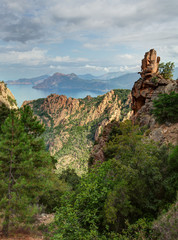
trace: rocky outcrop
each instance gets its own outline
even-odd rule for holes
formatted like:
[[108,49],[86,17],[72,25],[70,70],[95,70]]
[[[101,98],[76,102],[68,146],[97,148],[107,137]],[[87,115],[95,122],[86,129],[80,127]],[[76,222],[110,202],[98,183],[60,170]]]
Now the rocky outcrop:
[[154,116],[150,113],[153,108],[153,100],[157,98],[160,93],[165,93],[169,94],[173,91],[178,93],[178,84],[176,81],[168,79],[164,79],[160,74],[158,70],[158,65],[161,57],[157,57],[156,50],[152,49],[146,53],[144,58],[142,61],[142,68],[141,66],[142,71],[140,72],[141,78],[137,81],[135,83],[132,89],[132,104],[133,116],[132,118],[133,122],[137,122],[141,125],[147,125],[151,131],[150,136],[153,140],[158,141],[161,143],[168,143],[170,142],[176,145],[177,141],[177,132],[174,124],[168,123],[170,124],[160,126],[156,122]]
[[142,61],[141,69],[142,71],[140,72],[141,78],[137,81],[135,83],[132,89],[132,108],[134,112],[134,115],[137,115],[137,112],[146,104],[144,103],[150,102],[151,99],[152,101],[152,96],[157,97],[158,94],[164,92],[164,88],[169,84],[176,84],[172,81],[167,79],[165,79],[160,75],[158,70],[160,59],[160,57],[157,57],[157,52],[153,49],[149,50],[151,51],[145,53],[144,59]]
[[15,98],[11,92],[7,87],[5,83],[3,82],[4,81],[0,82],[0,107],[4,104],[7,108],[12,109],[17,109],[17,106]]
[[104,148],[105,148],[107,142],[108,142],[110,135],[111,132],[114,126],[118,126],[119,124],[119,122],[117,121],[113,121],[104,126],[103,130],[102,135],[95,140],[95,144],[92,149],[90,154],[90,158],[89,165],[93,165],[104,162],[105,160]]
[[155,50],[153,49],[149,50],[151,51],[145,53],[144,59],[142,61],[141,70],[142,70],[140,74],[141,74],[141,77],[146,79],[147,77],[148,79],[151,75],[151,77],[157,74],[158,74],[159,63],[160,61],[160,57],[157,57],[157,54]]
[[46,132],[44,136],[48,147],[52,155],[53,155],[57,158],[58,162],[57,166],[59,171],[67,167],[75,168],[79,175],[82,173],[88,168],[88,158],[90,154],[90,150],[94,143],[99,137],[107,125],[113,121],[121,121],[125,118],[127,118],[130,111],[131,101],[130,90],[111,90],[111,91],[103,95],[93,98],[91,96],[87,96],[83,99],[68,98],[63,95],[52,94],[46,98],[37,100],[24,102],[24,105],[30,105],[38,119],[46,125]]

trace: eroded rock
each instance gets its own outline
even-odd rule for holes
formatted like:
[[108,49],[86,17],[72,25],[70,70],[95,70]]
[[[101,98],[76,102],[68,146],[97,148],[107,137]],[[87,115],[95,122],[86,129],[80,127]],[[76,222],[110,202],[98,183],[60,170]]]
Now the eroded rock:
[[141,78],[137,81],[135,83],[132,89],[132,106],[133,114],[132,118],[133,122],[138,123],[142,126],[146,125],[150,128],[151,132],[150,134],[150,138],[158,142],[163,143],[171,143],[176,144],[178,134],[177,129],[174,124],[170,126],[163,125],[159,126],[156,122],[154,117],[152,114],[153,105],[153,101],[157,98],[159,94],[165,94],[163,93],[169,94],[174,91],[174,92],[178,93],[178,82],[173,80],[168,79],[164,79],[159,73],[158,69],[160,58],[161,57],[157,57],[156,51],[152,48],[149,52],[145,53],[145,57],[142,61],[141,72],[140,71]]
[[142,61],[142,67],[141,65],[142,72],[140,73],[142,78],[146,78],[158,73],[158,69],[160,60],[160,57],[157,57],[157,54],[155,50],[153,49],[149,50],[151,51],[145,53],[144,59]]

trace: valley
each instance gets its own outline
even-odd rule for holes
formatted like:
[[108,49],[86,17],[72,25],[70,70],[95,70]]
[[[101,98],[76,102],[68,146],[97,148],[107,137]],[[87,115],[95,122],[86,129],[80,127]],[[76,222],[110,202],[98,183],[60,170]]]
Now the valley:
[[88,171],[88,160],[92,146],[97,140],[105,125],[115,120],[117,121],[121,121],[128,118],[131,110],[130,105],[131,101],[130,94],[130,90],[112,90],[104,95],[100,95],[97,97],[88,96],[82,99],[67,98],[66,96],[62,95],[52,94],[45,98],[32,101],[27,101],[22,105],[29,105],[40,121],[45,124],[46,130],[44,134],[44,138],[48,149],[53,156],[57,159],[57,166],[58,172],[69,167],[76,170],[76,172],[80,175]]

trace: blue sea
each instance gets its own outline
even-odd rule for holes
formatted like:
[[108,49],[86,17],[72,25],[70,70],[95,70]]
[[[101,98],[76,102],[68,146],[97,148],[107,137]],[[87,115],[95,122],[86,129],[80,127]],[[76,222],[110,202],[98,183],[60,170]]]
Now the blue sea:
[[33,85],[10,85],[10,84],[6,86],[11,90],[11,91],[16,99],[19,108],[25,100],[33,100],[41,98],[44,98],[53,93],[59,94],[60,95],[64,95],[68,97],[77,98],[83,98],[89,95],[93,97],[95,97],[105,93],[88,91],[74,90],[66,90],[68,89],[54,91],[48,90],[42,90],[32,89]]

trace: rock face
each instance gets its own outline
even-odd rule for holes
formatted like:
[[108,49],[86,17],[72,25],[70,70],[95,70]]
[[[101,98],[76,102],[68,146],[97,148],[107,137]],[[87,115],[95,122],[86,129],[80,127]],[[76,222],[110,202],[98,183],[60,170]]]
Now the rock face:
[[140,125],[147,125],[151,131],[150,136],[153,140],[158,141],[162,143],[168,143],[170,142],[176,145],[177,141],[177,131],[175,131],[175,124],[169,124],[169,126],[163,125],[160,126],[156,123],[151,111],[153,107],[153,100],[157,98],[160,93],[165,93],[169,94],[173,91],[178,93],[178,83],[173,80],[165,79],[160,75],[158,69],[158,65],[161,57],[157,57],[156,50],[152,49],[146,53],[144,58],[142,61],[142,68],[141,66],[142,71],[140,72],[141,78],[137,81],[135,83],[132,89],[132,104],[133,116],[132,118],[133,122],[139,122]]
[[142,61],[142,67],[141,65],[142,72],[140,73],[142,78],[149,78],[151,75],[151,77],[157,74],[158,73],[158,69],[160,60],[160,57],[157,57],[157,54],[155,50],[153,49],[149,50],[151,51],[145,53],[144,59]]
[[105,157],[104,150],[105,147],[107,142],[108,142],[113,126],[118,126],[120,122],[114,121],[104,126],[102,135],[98,138],[95,145],[94,145],[90,154],[90,158],[89,165],[95,165],[97,163],[101,163],[105,161]]
[[37,100],[24,102],[24,105],[30,105],[38,119],[42,121],[46,125],[45,140],[48,147],[52,155],[53,155],[57,158],[58,162],[57,166],[59,171],[67,167],[75,168],[79,175],[86,171],[88,166],[88,158],[90,154],[90,150],[94,143],[94,141],[97,141],[105,126],[114,120],[121,121],[125,118],[127,118],[130,111],[131,99],[130,90],[111,90],[111,91],[103,95],[93,98],[89,96],[83,99],[68,98],[63,95],[52,94],[46,98]]
[[12,109],[17,109],[17,106],[15,98],[11,92],[7,87],[5,83],[3,82],[4,81],[0,82],[0,107],[4,104],[7,108]]

